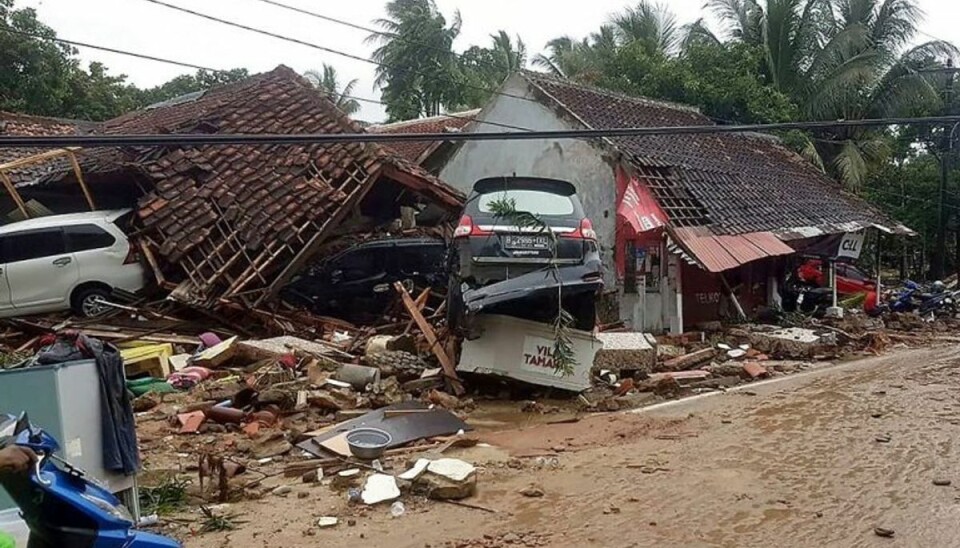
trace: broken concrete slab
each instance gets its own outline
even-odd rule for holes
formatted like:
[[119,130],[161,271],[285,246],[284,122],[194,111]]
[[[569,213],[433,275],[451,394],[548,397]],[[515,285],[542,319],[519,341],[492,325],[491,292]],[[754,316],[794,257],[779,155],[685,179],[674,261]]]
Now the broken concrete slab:
[[751,334],[750,341],[754,348],[766,354],[773,356],[791,358],[809,358],[815,355],[823,344],[820,336],[813,330],[802,328],[786,328],[768,332],[755,332]]
[[593,364],[595,370],[605,369],[618,373],[623,370],[634,370],[646,373],[652,372],[657,360],[657,353],[656,340],[652,335],[640,333],[599,333],[595,336],[603,344],[602,349],[596,353]]
[[426,470],[431,461],[428,459],[418,459],[414,465],[408,470],[398,476],[398,479],[409,481],[413,481],[419,478]]
[[400,497],[401,493],[394,477],[389,475],[376,473],[368,477],[361,494],[361,498],[364,504],[371,505],[394,500]]
[[472,496],[476,492],[477,480],[476,468],[472,464],[458,459],[443,458],[429,462],[424,473],[415,481],[414,486],[430,498],[441,500],[458,500]]

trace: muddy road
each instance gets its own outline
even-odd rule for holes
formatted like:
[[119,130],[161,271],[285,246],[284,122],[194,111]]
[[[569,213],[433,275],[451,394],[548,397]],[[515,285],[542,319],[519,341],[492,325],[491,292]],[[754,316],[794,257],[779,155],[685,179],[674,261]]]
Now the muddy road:
[[[296,485],[292,494],[231,505],[247,522],[235,531],[188,538],[187,547],[428,546],[742,546],[960,547],[960,346],[908,351],[814,371],[718,395],[655,407],[638,413],[595,416],[576,423],[532,427],[518,431],[484,434],[491,446],[465,450],[456,455],[480,466],[479,495],[467,501],[497,513],[436,502],[409,500],[403,517],[392,519],[388,507],[355,508],[327,488]],[[340,526],[320,530],[313,524],[322,515],[340,516]],[[893,539],[875,536],[875,526],[895,530]],[[544,496],[528,497],[520,492],[533,484]],[[949,486],[934,486],[934,480],[952,480]],[[557,453],[556,459],[534,456]]]

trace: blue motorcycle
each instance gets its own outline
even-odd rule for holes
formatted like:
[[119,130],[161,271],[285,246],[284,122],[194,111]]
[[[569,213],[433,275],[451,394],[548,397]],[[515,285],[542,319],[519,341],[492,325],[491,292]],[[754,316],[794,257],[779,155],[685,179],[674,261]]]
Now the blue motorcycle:
[[53,454],[60,448],[58,442],[47,433],[30,425],[26,413],[18,417],[0,415],[0,447],[13,443],[32,450],[39,456],[35,468],[30,474],[0,474],[0,482],[18,506],[30,530],[30,539],[27,548],[181,548],[179,543],[166,537],[135,530],[133,520],[128,511],[113,494],[90,481],[83,472]]

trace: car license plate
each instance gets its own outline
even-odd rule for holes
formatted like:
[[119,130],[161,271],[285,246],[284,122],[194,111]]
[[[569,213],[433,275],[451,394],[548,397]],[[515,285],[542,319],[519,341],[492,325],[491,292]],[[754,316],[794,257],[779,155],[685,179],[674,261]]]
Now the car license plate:
[[551,240],[549,236],[545,235],[507,235],[505,238],[505,247],[512,249],[521,249],[544,250],[550,249],[551,245]]

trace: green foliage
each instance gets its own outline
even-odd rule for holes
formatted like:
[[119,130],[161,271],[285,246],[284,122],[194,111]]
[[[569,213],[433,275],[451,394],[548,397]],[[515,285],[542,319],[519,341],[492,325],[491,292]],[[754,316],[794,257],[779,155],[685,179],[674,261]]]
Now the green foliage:
[[455,56],[452,51],[453,42],[460,33],[461,20],[458,11],[450,23],[437,8],[433,0],[393,0],[386,5],[387,17],[374,21],[384,32],[368,36],[368,42],[378,45],[373,54],[373,59],[380,64],[376,71],[376,85],[380,86],[389,119],[395,121],[438,115],[445,106],[459,102],[460,83]]
[[200,533],[206,533],[232,531],[237,529],[239,525],[247,523],[247,520],[238,520],[241,514],[235,513],[231,513],[222,515],[218,515],[212,510],[204,505],[199,508],[204,518],[201,524]]
[[348,115],[352,115],[358,112],[361,107],[360,103],[351,97],[358,80],[354,79],[341,86],[336,68],[323,62],[321,71],[308,71],[303,75],[312,85],[322,92],[343,112]]
[[[193,75],[183,75],[153,89],[141,90],[128,83],[125,75],[111,75],[104,64],[93,62],[85,71],[76,57],[77,52],[74,48],[51,41],[57,34],[37,19],[35,10],[31,8],[14,9],[12,0],[0,0],[0,110],[47,116],[99,121],[111,118],[131,110],[187,93],[238,80],[247,77],[245,69],[214,73],[202,70]],[[4,29],[39,37],[35,38],[5,31]]]
[[649,54],[644,45],[631,45],[619,49],[597,84],[630,94],[665,99],[697,107],[706,115],[719,120],[743,123],[769,123],[793,120],[797,118],[797,108],[788,97],[765,82],[761,72],[762,55],[758,48],[744,44],[721,44],[698,43],[689,45],[682,56],[672,57],[659,53]]
[[212,72],[202,69],[191,75],[187,74],[176,77],[162,85],[143,90],[139,90],[136,96],[138,108],[165,101],[187,94],[205,90],[217,86],[232,83],[246,78],[250,75],[246,69],[240,68],[222,72]]
[[190,483],[189,481],[172,478],[158,487],[139,487],[139,499],[142,514],[147,515],[153,514],[164,515],[176,512],[187,505],[187,495],[186,490]]

